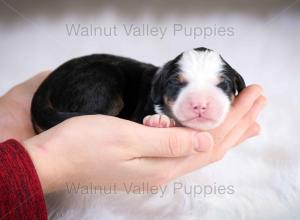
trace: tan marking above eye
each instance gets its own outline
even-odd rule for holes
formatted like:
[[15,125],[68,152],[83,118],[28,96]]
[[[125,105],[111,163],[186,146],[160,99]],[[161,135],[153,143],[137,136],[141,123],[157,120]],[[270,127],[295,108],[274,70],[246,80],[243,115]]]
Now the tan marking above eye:
[[178,74],[176,77],[177,81],[181,83],[187,83],[187,81],[186,79],[182,74]]
[[221,76],[217,78],[219,79],[218,80],[217,84],[219,84],[225,82],[225,77]]
[[164,99],[164,103],[168,106],[170,107],[173,106],[174,102],[170,100],[169,100],[167,96],[164,96],[163,99]]

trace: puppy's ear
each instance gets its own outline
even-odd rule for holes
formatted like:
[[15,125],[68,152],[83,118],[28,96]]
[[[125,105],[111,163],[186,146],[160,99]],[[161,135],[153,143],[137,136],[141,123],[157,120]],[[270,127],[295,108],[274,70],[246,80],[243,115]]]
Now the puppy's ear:
[[234,73],[234,78],[233,80],[235,92],[237,94],[241,92],[246,86],[245,82],[241,75],[238,72],[233,69]]
[[151,97],[155,105],[163,105],[164,103],[163,97],[165,92],[165,89],[167,84],[167,80],[169,76],[179,71],[179,67],[177,63],[182,56],[182,53],[179,55],[174,59],[168,62],[160,68],[156,72],[152,82]]
[[236,95],[242,91],[246,86],[245,82],[241,75],[234,69],[224,60],[222,56],[220,56],[220,57],[224,63],[224,69],[223,73],[229,77],[233,83],[234,95]]

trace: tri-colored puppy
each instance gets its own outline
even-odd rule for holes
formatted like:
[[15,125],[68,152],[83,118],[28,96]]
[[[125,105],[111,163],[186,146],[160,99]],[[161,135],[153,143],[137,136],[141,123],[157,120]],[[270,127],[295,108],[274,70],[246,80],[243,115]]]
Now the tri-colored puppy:
[[97,54],[73,59],[65,63],[52,72],[38,89],[33,98],[31,110],[33,125],[37,132],[44,131],[69,118],[76,116],[95,114],[101,114],[114,116],[156,127],[184,126],[197,129],[205,130],[214,128],[222,122],[230,108],[231,103],[235,96],[246,86],[242,77],[217,53],[209,49],[201,47],[184,52],[161,67],[141,62],[128,58],[105,54]]

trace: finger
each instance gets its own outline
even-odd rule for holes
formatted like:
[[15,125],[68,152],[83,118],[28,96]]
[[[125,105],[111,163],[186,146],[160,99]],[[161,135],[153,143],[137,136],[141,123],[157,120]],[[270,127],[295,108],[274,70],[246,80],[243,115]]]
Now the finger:
[[220,144],[220,148],[218,150],[222,151],[220,152],[222,153],[226,152],[229,148],[233,147],[254,122],[255,122],[258,115],[264,106],[266,102],[266,97],[262,96],[258,99],[257,99],[255,103],[248,113],[241,119],[238,123],[229,133]]
[[190,172],[194,171],[211,163],[211,155],[210,151],[208,152],[204,152],[183,157],[170,158],[142,158],[148,166],[143,166],[147,168],[147,173],[150,175],[155,177],[159,184],[164,184],[170,181],[175,178],[186,174]]
[[[176,160],[166,160],[161,164],[165,167],[163,168],[169,173],[165,173],[166,179],[164,179],[160,178],[161,181],[165,181],[166,182],[171,180],[177,177],[193,171],[198,169],[212,162],[220,160],[223,158],[224,154],[219,154],[215,155],[213,151],[209,151],[207,152],[203,152],[202,154],[192,155],[186,157],[180,158],[176,158]],[[248,138],[255,136],[260,132],[260,128],[259,124],[255,122],[255,123],[252,124],[242,136],[236,144],[236,145],[242,142]],[[155,166],[151,168],[157,169],[155,167]],[[157,163],[159,161],[156,161],[156,165]],[[159,172],[158,169],[157,172]]]
[[147,177],[150,183],[154,185],[161,185],[167,183],[175,178],[183,175],[200,168],[210,163],[210,154],[207,152],[201,152],[203,153],[194,154],[189,156],[179,157],[163,157],[159,158],[155,157],[139,158],[125,162],[134,169],[143,167],[143,170],[141,171],[137,169],[136,172],[141,172],[141,176],[143,175]]
[[259,134],[261,130],[261,129],[260,125],[256,122],[252,124],[242,136],[236,143],[235,146],[236,144],[236,146],[240,144],[246,140],[252,137],[254,137],[258,135],[259,135]]
[[51,72],[50,70],[46,70],[44,71],[43,71],[34,76],[23,83],[22,84],[27,86],[29,88],[27,89],[36,90],[39,85],[40,85],[42,81],[46,79],[46,78]]
[[137,143],[146,143],[142,146],[136,146],[135,150],[139,153],[140,157],[179,157],[199,152],[206,151],[213,146],[213,141],[212,137],[209,133],[205,132],[199,132],[191,129],[183,128],[153,128],[145,127],[137,131],[136,136],[139,140]]
[[232,105],[231,109],[226,118],[224,122],[217,128],[211,131],[214,135],[214,137],[219,139],[223,139],[228,132],[233,129],[233,128],[237,123],[250,109],[261,94],[262,90],[260,86],[256,85],[251,85],[244,89],[235,99]]

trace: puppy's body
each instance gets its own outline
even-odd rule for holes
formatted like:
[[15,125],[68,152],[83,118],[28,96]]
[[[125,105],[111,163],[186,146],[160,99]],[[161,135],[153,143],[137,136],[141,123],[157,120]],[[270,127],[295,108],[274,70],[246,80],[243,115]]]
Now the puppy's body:
[[35,130],[39,132],[50,128],[70,117],[93,114],[101,114],[115,116],[141,123],[144,117],[155,113],[164,114],[175,120],[176,124],[198,129],[212,129],[222,122],[230,107],[230,103],[235,95],[245,87],[243,79],[220,55],[213,51],[205,48],[196,48],[196,49],[184,52],[160,67],[123,57],[105,54],[92,55],[78,58],[69,61],[57,68],[40,86],[33,98],[32,105],[32,119]]
[[91,114],[102,114],[116,116],[138,122],[142,122],[143,117],[148,114],[154,114],[153,103],[150,97],[151,83],[154,75],[158,68],[150,64],[143,63],[127,58],[104,54],[98,54],[77,58],[69,61],[58,68],[48,77],[40,87],[33,98],[32,107],[32,117],[36,130],[46,130],[68,118],[76,116]]

